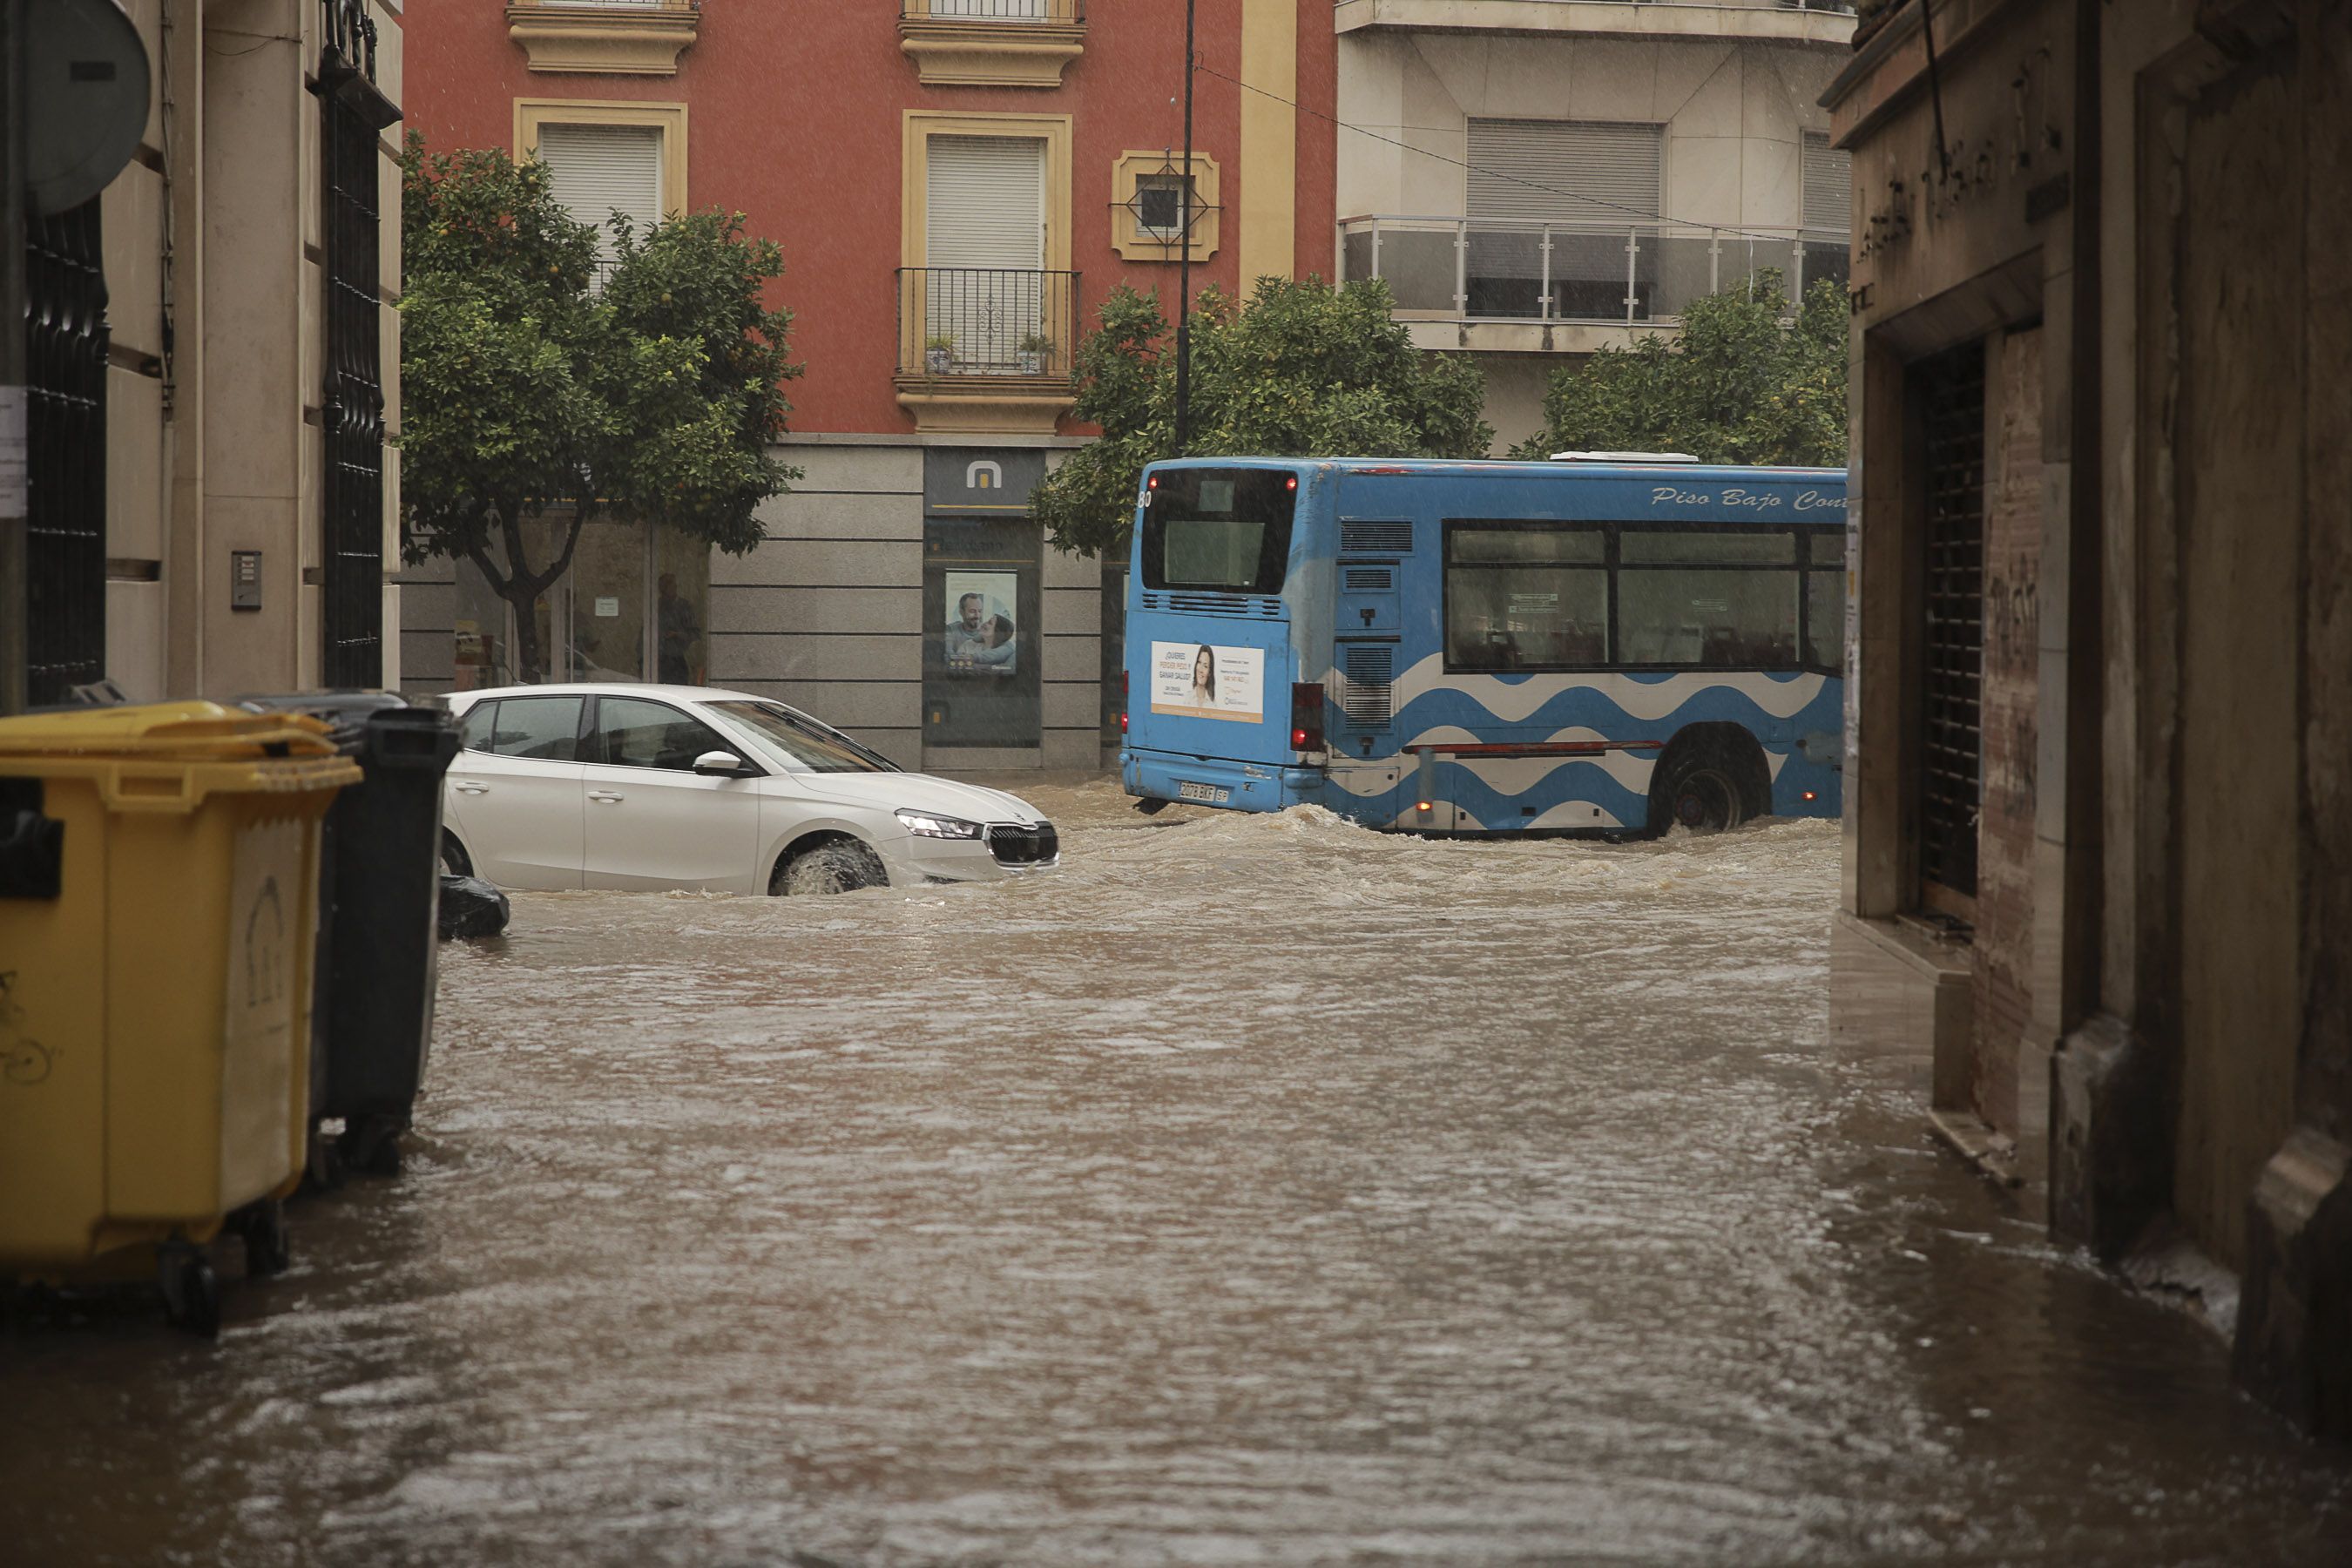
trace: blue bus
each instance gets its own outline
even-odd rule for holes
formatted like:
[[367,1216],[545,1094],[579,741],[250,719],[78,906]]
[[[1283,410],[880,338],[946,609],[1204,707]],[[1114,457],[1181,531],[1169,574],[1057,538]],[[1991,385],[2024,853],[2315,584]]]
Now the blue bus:
[[1833,816],[1841,810],[1846,476],[1843,470],[1711,467],[1635,457],[1603,462],[1192,458],[1149,466],[1139,500],[1127,597],[1122,783],[1147,811],[1175,800],[1259,812],[1313,803],[1375,828],[1437,835],[1654,834],[1678,821],[1695,830],[1722,829],[1766,814]]

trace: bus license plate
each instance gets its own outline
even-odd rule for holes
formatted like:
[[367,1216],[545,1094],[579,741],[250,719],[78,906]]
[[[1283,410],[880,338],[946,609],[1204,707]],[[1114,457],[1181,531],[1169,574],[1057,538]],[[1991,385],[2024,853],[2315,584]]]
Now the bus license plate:
[[1230,799],[1230,790],[1226,788],[1186,781],[1179,781],[1179,799],[1213,805],[1223,805]]

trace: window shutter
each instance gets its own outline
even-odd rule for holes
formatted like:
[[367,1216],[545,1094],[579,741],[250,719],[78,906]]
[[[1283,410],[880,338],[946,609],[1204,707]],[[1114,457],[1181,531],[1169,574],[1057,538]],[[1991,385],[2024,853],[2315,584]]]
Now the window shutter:
[[1469,122],[1467,216],[1475,220],[1607,223],[1656,221],[1662,207],[1663,126],[1641,123],[1472,119]]
[[577,219],[599,226],[599,255],[610,257],[612,243],[607,225],[612,212],[618,209],[635,221],[640,233],[660,220],[664,207],[662,131],[658,127],[547,123],[539,128],[538,153],[550,170],[552,195]]
[[1045,143],[1029,138],[933,136],[928,143],[928,262],[930,267],[1037,269],[1043,266],[1042,220]]
[[1852,207],[1850,154],[1832,147],[1827,134],[1809,132],[1804,135],[1802,151],[1803,224],[1806,230],[1843,236],[1850,231]]

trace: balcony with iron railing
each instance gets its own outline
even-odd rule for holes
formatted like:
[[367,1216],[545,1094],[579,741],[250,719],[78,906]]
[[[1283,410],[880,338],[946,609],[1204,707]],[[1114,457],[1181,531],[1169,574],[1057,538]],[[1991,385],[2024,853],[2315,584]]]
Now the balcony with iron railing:
[[898,403],[913,415],[920,430],[1050,433],[1074,402],[1073,363],[1079,322],[1079,272],[1008,268],[906,268],[896,274],[897,357],[895,377]]
[[1809,286],[1826,277],[1845,283],[1851,250],[1845,234],[1799,229],[1727,228],[1659,222],[1546,223],[1380,215],[1347,218],[1339,225],[1339,269],[1343,279],[1381,279],[1390,285],[1400,321],[1437,324],[1443,331],[1416,331],[1415,341],[1433,346],[1528,352],[1589,352],[1605,342],[1621,342],[1646,329],[1672,329],[1692,300],[1732,287],[1767,268],[1777,269],[1792,307]]
[[899,28],[902,50],[915,62],[920,81],[928,85],[1052,88],[1059,85],[1064,66],[1082,54],[1087,29],[1086,0],[901,0]]
[[1854,27],[1855,0],[1335,0],[1335,31],[1343,34],[1363,30],[1500,31],[1537,35],[1590,35],[1647,38],[1846,45]]
[[675,75],[679,55],[697,39],[701,0],[510,0],[506,8],[510,39],[525,50],[530,69],[540,72],[568,73]]

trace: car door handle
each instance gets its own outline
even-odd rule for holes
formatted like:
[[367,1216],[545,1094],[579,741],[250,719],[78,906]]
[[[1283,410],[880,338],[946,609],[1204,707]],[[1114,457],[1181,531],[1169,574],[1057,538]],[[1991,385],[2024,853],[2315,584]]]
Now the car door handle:
[[454,786],[457,792],[472,795],[480,795],[488,793],[489,785],[472,782],[461,782]]
[[590,791],[588,799],[602,803],[617,803],[625,800],[625,795],[619,792],[599,791]]

